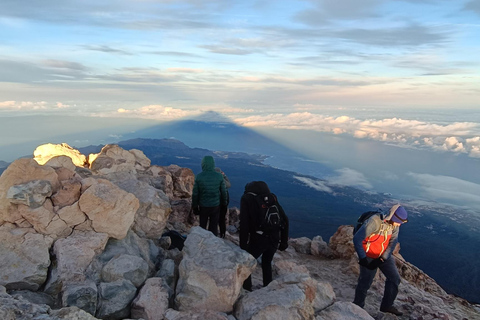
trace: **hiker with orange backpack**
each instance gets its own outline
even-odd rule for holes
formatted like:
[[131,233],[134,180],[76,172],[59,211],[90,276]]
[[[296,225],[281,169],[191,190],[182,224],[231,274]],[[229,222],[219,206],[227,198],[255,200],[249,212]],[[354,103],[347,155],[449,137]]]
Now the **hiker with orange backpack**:
[[398,293],[398,287],[400,283],[400,277],[392,255],[398,240],[399,228],[402,224],[407,222],[407,211],[398,204],[392,207],[385,218],[378,214],[375,214],[368,218],[359,229],[355,233],[353,239],[354,246],[359,259],[360,268],[360,272],[355,293],[354,303],[363,308],[365,304],[367,292],[371,285],[378,269],[384,274],[386,278],[384,294],[380,307],[380,311],[394,314],[399,316],[403,313],[393,306],[395,300]]

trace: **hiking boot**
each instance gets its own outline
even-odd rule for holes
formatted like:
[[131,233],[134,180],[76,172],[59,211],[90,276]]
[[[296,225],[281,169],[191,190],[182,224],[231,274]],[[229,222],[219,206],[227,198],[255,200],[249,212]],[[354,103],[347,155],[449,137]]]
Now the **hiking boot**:
[[394,314],[394,315],[398,316],[402,316],[404,314],[396,308],[397,307],[391,306],[389,307],[385,307],[387,308],[381,307],[380,310],[381,312]]

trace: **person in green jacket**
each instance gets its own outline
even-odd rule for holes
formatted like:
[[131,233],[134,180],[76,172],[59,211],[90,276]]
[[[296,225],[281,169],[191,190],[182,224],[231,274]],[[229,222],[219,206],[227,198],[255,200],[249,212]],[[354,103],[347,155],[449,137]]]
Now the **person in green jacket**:
[[225,182],[222,174],[215,171],[215,163],[212,156],[206,156],[201,160],[202,172],[196,175],[192,195],[192,209],[195,214],[200,216],[200,226],[206,230],[208,225],[208,230],[211,231],[216,237],[218,234],[218,226],[220,210],[220,206],[227,206],[227,192]]

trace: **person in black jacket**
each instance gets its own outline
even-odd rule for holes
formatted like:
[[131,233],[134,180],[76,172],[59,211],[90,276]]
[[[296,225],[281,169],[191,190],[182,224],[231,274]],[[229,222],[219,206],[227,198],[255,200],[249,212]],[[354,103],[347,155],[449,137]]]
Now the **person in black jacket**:
[[[272,280],[272,268],[271,263],[277,248],[282,251],[288,247],[288,237],[289,221],[283,209],[278,202],[275,195],[271,193],[266,183],[262,181],[252,181],[245,186],[245,190],[242,196],[240,206],[240,247],[256,258],[262,255],[263,286],[267,286]],[[266,196],[273,197],[280,213],[281,221],[281,226],[277,229],[266,231],[261,229],[261,225],[264,218],[264,214],[257,200],[257,196]],[[244,281],[243,288],[249,291],[252,291],[251,275]]]

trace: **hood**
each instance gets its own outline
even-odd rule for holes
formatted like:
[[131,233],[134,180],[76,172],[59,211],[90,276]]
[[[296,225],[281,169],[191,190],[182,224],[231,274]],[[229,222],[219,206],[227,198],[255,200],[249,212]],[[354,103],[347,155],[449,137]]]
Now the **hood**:
[[263,181],[253,181],[248,183],[247,183],[245,187],[245,192],[251,192],[257,194],[265,194],[270,193],[270,190],[267,184]]
[[202,170],[203,171],[214,171],[215,165],[214,158],[211,156],[205,156],[202,160],[201,164]]
[[397,223],[402,224],[407,222],[408,213],[407,212],[400,204],[396,204],[390,209],[388,214],[385,219],[386,220],[390,220]]

